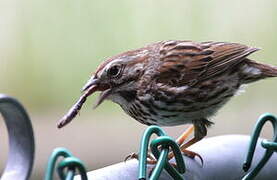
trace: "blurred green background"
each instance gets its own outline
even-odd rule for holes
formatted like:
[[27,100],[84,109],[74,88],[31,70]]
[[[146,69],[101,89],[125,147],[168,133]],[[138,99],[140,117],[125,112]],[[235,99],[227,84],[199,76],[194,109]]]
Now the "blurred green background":
[[[258,0],[234,0],[230,1],[214,0],[125,0],[110,1],[106,0],[29,0],[25,1],[13,0],[0,0],[0,93],[8,94],[17,98],[24,104],[29,113],[33,123],[36,137],[36,159],[32,179],[40,179],[44,172],[47,159],[53,148],[60,146],[68,148],[75,155],[84,161],[89,170],[100,168],[123,160],[126,155],[132,152],[137,152],[141,134],[145,127],[128,117],[117,105],[107,101],[97,109],[92,111],[92,105],[96,96],[91,97],[82,110],[81,116],[77,117],[73,123],[61,130],[56,129],[56,122],[70,107],[79,97],[81,88],[100,62],[111,56],[124,51],[141,47],[148,43],[164,40],[177,39],[184,40],[205,41],[209,40],[237,42],[263,49],[250,57],[262,62],[277,65],[277,10],[277,0],[262,1]],[[214,119],[215,125],[209,130],[209,136],[225,134],[249,134],[257,118],[261,113],[268,112],[277,114],[276,101],[277,79],[272,79],[253,84],[247,88],[247,92],[235,98],[222,109]],[[0,159],[2,170],[7,156],[7,136],[1,135],[2,146]],[[184,130],[185,126],[174,128],[165,128],[171,136],[176,137]],[[271,138],[271,130],[269,125],[263,135]],[[5,127],[1,120],[1,133]]]

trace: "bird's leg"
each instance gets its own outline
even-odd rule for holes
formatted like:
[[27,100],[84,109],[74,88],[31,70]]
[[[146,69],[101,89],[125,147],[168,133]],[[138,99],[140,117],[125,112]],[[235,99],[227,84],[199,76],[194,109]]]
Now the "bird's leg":
[[[180,147],[181,152],[182,152],[189,157],[194,158],[196,156],[200,158],[202,162],[202,157],[198,154],[194,152],[187,150],[186,149],[186,148],[195,143],[199,141],[199,140],[195,138],[195,137],[189,140],[188,142],[184,143],[184,142],[188,137],[194,130],[195,129],[194,125],[192,125],[179,137],[178,137],[176,141],[177,143]],[[168,156],[168,158],[169,160],[173,158],[174,156],[173,152],[170,152]]]
[[184,142],[188,137],[194,130],[194,125],[190,125],[186,130],[186,131],[182,133],[182,135],[178,137],[176,141],[179,146],[183,144]]
[[[187,146],[188,147],[194,144],[202,139],[203,138],[199,139],[195,137],[191,139],[186,143],[182,144],[180,147],[181,152],[185,154],[187,156],[191,158],[193,158],[198,157],[201,161],[202,166],[203,164],[203,159],[200,154],[197,153],[192,151],[187,150]],[[169,155],[171,155],[170,153]]]
[[[200,119],[202,120],[195,121],[193,125],[188,128],[176,141],[179,144],[181,152],[182,152],[187,156],[192,158],[199,157],[200,161],[201,159],[201,163],[203,166],[203,158],[199,154],[192,151],[187,150],[186,148],[194,144],[204,138],[207,134],[207,126],[210,126],[212,123],[209,121],[205,119]],[[184,143],[185,139],[191,134],[194,129],[195,134],[193,138],[188,141],[189,142]],[[168,156],[168,159],[172,159],[174,156],[173,152],[170,152]]]

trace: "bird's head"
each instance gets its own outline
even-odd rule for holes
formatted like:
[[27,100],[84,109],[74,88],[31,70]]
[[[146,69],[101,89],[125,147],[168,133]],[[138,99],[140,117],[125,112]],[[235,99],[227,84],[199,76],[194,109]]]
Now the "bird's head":
[[138,49],[140,50],[131,51],[124,53],[106,60],[98,67],[96,71],[91,77],[85,85],[81,91],[90,91],[89,95],[97,91],[101,91],[99,98],[95,106],[96,107],[102,103],[106,99],[110,99],[115,102],[120,104],[120,96],[124,93],[132,92],[136,90],[137,86],[137,82],[143,73],[146,59],[148,58],[148,49]]

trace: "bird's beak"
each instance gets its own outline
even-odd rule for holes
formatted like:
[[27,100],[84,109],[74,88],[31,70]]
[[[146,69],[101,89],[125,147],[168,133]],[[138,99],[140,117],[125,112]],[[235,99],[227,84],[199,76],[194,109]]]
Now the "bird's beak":
[[92,94],[97,91],[102,91],[94,107],[95,108],[101,104],[110,94],[111,93],[111,89],[109,85],[100,83],[100,80],[95,78],[96,77],[92,77],[92,78],[88,80],[88,81],[84,86],[82,89],[83,92],[88,92],[88,96]]
[[[99,79],[97,79],[93,77],[90,79],[89,79],[87,83],[83,86],[82,91],[83,92],[84,92],[92,87],[94,87],[98,86],[99,82]],[[93,88],[96,89],[98,88]]]

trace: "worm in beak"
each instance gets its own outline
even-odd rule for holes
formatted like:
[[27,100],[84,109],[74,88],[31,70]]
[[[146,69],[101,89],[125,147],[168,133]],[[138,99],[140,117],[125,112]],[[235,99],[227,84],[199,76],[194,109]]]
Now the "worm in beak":
[[71,108],[66,115],[63,116],[59,121],[57,125],[58,128],[62,128],[63,127],[67,124],[71,122],[76,116],[79,112],[86,100],[88,96],[89,96],[95,92],[98,91],[102,91],[94,107],[95,108],[101,104],[110,94],[111,92],[111,88],[107,85],[101,85],[98,79],[92,77],[85,85],[82,89],[83,94],[79,99]]

